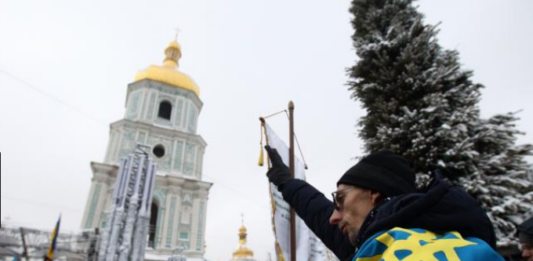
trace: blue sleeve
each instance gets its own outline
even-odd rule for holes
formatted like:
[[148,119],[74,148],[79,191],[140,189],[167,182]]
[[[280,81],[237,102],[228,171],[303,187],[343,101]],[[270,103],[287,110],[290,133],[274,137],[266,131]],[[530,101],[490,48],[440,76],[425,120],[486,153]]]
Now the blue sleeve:
[[322,242],[341,260],[345,260],[354,254],[355,248],[351,244],[348,238],[339,230],[338,226],[329,224],[329,219],[334,210],[333,203],[315,188],[306,182],[302,180],[295,179],[283,185],[281,192],[282,192],[284,200],[288,202],[298,215]]

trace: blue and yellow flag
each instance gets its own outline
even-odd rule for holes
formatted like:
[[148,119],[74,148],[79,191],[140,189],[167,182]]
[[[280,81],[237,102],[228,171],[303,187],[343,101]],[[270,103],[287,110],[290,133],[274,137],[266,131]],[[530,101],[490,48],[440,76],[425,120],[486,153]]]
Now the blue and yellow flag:
[[44,256],[44,261],[51,261],[55,258],[54,257],[57,241],[57,237],[58,237],[61,219],[61,216],[60,216],[54,229],[51,235],[51,242],[49,248],[45,257]]
[[440,235],[424,229],[405,229],[396,227],[388,231],[378,233],[366,241],[356,255],[353,261],[376,261],[380,260],[387,261],[397,260],[408,261],[473,261],[477,260],[492,261],[501,261],[505,260],[485,242],[477,238],[463,238],[458,232],[451,232]]

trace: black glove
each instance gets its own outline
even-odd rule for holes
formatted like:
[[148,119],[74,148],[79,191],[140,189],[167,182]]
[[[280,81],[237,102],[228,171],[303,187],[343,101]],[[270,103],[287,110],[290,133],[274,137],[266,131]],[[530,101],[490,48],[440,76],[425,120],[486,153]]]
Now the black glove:
[[267,145],[265,148],[271,161],[272,165],[266,174],[270,182],[277,186],[279,187],[280,186],[292,180],[293,180],[290,173],[289,169],[283,162],[281,158],[276,149],[274,149]]

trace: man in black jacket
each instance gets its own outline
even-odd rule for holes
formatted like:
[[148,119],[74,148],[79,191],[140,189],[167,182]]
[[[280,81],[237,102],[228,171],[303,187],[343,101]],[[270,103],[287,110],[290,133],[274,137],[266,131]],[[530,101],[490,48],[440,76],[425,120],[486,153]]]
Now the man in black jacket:
[[503,260],[493,249],[495,245],[495,237],[492,225],[486,214],[471,197],[458,187],[448,185],[437,174],[425,190],[416,192],[415,175],[404,158],[389,151],[382,151],[370,154],[346,172],[337,183],[337,191],[332,193],[333,203],[321,193],[305,181],[291,178],[287,167],[283,162],[276,150],[265,146],[273,166],[267,173],[268,178],[282,193],[284,198],[322,242],[341,260],[387,260],[392,257],[401,260],[407,257],[415,257],[419,260]]

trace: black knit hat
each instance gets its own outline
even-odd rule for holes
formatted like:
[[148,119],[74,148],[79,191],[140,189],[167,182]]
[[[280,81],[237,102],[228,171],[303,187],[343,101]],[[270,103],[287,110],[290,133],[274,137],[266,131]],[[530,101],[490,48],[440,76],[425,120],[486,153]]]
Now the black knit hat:
[[415,180],[415,173],[409,166],[408,160],[390,151],[380,151],[368,155],[347,171],[340,179],[336,185],[343,184],[356,186],[373,190],[380,193],[385,196],[394,196],[402,194],[411,193],[416,191]]
[[531,217],[517,227],[518,230],[518,234],[520,243],[533,243],[533,217]]

